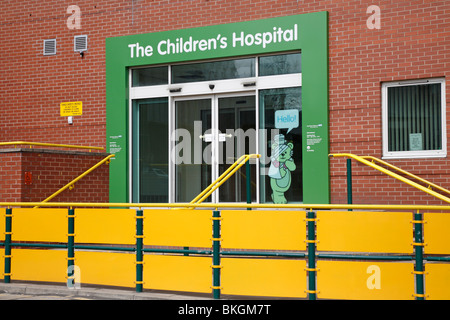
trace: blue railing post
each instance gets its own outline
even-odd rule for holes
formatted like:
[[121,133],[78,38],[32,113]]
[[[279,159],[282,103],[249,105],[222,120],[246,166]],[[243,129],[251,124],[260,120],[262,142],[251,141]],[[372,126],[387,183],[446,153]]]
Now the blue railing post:
[[424,273],[423,250],[424,245],[423,238],[423,218],[421,213],[418,212],[414,214],[414,234],[415,264],[415,268],[414,272],[416,277],[416,293],[415,295],[417,300],[425,300],[424,285]]
[[221,268],[220,261],[220,245],[221,239],[220,222],[221,218],[220,211],[215,210],[212,217],[213,223],[213,266],[212,264],[213,272],[213,287],[212,285],[213,293],[213,299],[220,299],[221,291],[221,278],[220,280],[221,275],[220,268]]
[[315,248],[316,244],[315,231],[315,212],[308,212],[306,222],[307,220],[308,236],[307,245],[308,255],[308,266],[306,270],[308,271],[308,289],[307,291],[309,300],[316,300],[316,257],[316,252]]
[[67,288],[74,288],[75,284],[75,277],[74,262],[75,258],[74,251],[74,247],[75,225],[75,214],[73,208],[68,208],[68,243],[67,250],[68,248],[67,257],[67,267],[68,265],[67,272]]
[[11,279],[11,249],[12,227],[12,210],[11,208],[7,208],[5,218],[6,218],[5,235],[5,247],[4,268],[4,283],[10,283]]
[[144,238],[143,231],[143,220],[144,218],[142,210],[137,210],[136,213],[136,292],[143,292],[143,236]]

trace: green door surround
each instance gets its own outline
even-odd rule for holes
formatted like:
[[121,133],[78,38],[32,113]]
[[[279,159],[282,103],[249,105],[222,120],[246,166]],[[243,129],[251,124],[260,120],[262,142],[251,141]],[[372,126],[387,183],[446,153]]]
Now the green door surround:
[[302,99],[303,195],[304,203],[317,204],[325,204],[330,202],[329,187],[329,165],[328,158],[329,148],[328,97],[328,12],[318,12],[305,14],[195,28],[125,36],[106,39],[106,119],[107,151],[116,154],[110,165],[110,202],[129,202],[129,131],[128,71],[130,67],[240,56],[253,55],[298,50],[302,51]]

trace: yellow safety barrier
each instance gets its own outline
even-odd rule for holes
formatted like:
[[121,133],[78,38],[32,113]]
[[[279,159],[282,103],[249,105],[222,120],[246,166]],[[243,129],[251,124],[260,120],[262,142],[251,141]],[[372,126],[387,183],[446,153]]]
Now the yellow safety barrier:
[[[17,204],[8,203],[15,208],[0,209],[0,225],[6,234],[0,244],[0,254],[4,260],[0,265],[0,271],[6,281],[11,280],[61,282],[72,280],[86,284],[132,287],[159,290],[172,290],[215,294],[246,295],[274,297],[341,299],[449,299],[447,291],[450,261],[448,254],[449,221],[446,214],[429,212],[433,210],[450,211],[448,206],[387,206],[291,204],[291,209],[274,210],[274,205],[220,204],[174,204],[173,207],[196,207],[210,210],[168,210],[169,204],[150,204],[154,206],[167,208],[141,210],[136,204],[70,204],[71,209],[50,208],[40,209],[16,208]],[[357,209],[395,209],[416,208],[415,212],[337,211],[342,207]],[[267,210],[218,210],[224,208],[266,208]],[[138,209],[105,209],[106,205],[113,207],[138,207]],[[336,210],[313,212],[317,209],[332,208]],[[420,207],[427,213],[422,215],[416,211]],[[44,203],[49,207],[62,204]],[[77,206],[98,208],[84,209]]]
[[424,225],[425,243],[424,252],[427,254],[450,254],[450,215],[447,213],[434,213],[428,212],[424,214]]
[[[3,278],[4,278],[4,274],[5,272],[4,265],[5,267],[4,263],[0,263],[0,277]],[[5,256],[5,250],[2,248],[0,248],[0,258],[4,258]]]
[[19,280],[36,281],[53,282],[66,283],[67,269],[67,252],[64,250],[28,249],[19,249],[15,248],[12,252],[13,267],[12,274],[12,278]]
[[13,222],[12,227],[13,239],[16,241],[32,241],[55,242],[67,242],[67,209],[40,209],[18,208],[13,210]]
[[302,260],[259,259],[247,259],[223,258],[222,261],[223,268],[222,273],[223,278],[222,285],[223,294],[264,296],[305,298],[307,296],[306,291],[306,261]]
[[135,267],[135,256],[129,253],[101,252],[77,251],[76,256],[75,265],[79,267],[80,273],[81,283],[90,284],[94,284],[114,286],[131,287],[135,286],[134,282],[135,278],[134,273],[132,272]]
[[145,270],[144,279],[144,288],[160,290],[186,291],[190,292],[211,293],[211,259],[206,257],[193,257],[177,256],[155,255],[144,255],[144,266]]
[[432,300],[450,300],[450,264],[436,263],[428,263],[425,265],[426,273],[425,271],[426,287],[426,298]]
[[404,212],[374,212],[354,211],[350,212],[344,211],[318,211],[317,216],[317,237],[318,241],[317,248],[318,251],[332,251],[394,253],[413,253],[412,238],[412,213]]
[[0,208],[0,242],[4,241],[5,239],[5,232],[4,234],[5,226],[5,208]]
[[397,263],[372,261],[368,262],[344,261],[318,261],[317,266],[319,270],[317,273],[317,282],[318,298],[330,299],[375,300],[412,300],[414,289],[414,277],[413,272],[415,266],[411,263]]
[[144,210],[144,219],[150,223],[144,223],[144,245],[165,246],[211,247],[211,230],[212,224],[211,220],[212,214],[210,210],[161,210]]
[[134,235],[136,226],[135,217],[136,211],[131,209],[119,209],[115,210],[103,209],[77,209],[75,217],[76,229],[75,239],[77,243],[114,244],[135,244],[135,239]]
[[222,242],[222,248],[235,248],[269,250],[306,250],[306,244],[304,240],[306,239],[305,218],[306,211],[250,211],[244,214],[240,211],[234,210],[227,210],[222,212],[222,224],[221,222],[222,233],[227,235]]

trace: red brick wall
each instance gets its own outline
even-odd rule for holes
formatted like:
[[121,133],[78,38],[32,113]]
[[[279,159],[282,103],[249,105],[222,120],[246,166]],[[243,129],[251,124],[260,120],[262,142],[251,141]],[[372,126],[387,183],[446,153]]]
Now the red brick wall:
[[[0,141],[29,140],[57,143],[85,144],[105,147],[105,38],[110,37],[259,19],[328,10],[329,14],[330,126],[330,149],[332,153],[344,152],[381,157],[381,82],[386,81],[448,76],[450,68],[450,1],[388,0],[384,1],[360,0],[290,0],[280,1],[256,0],[252,1],[218,0],[159,0],[51,1],[23,0],[17,2],[0,0],[0,51],[0,62],[2,73],[0,80],[0,101],[3,109],[0,120]],[[354,164],[354,203],[442,203],[400,184],[389,178],[381,178],[377,173]],[[449,159],[394,160],[390,162],[450,189]],[[331,203],[346,202],[345,185],[345,159],[332,159],[330,163],[331,173]],[[83,100],[83,115],[75,117],[73,126],[68,126],[66,118],[59,117],[59,102]],[[66,12],[68,5],[79,5],[82,14],[80,30],[68,30],[66,23],[69,16]],[[381,10],[381,29],[367,29],[366,21],[370,15],[365,12],[370,5],[378,5]],[[88,50],[83,60],[73,50],[73,35],[88,35]],[[43,39],[57,38],[57,56],[42,56]],[[450,86],[447,78],[446,101],[450,105]],[[447,127],[450,127],[450,115],[447,110]]]
[[[107,156],[102,153],[94,153],[90,154],[66,151],[62,152],[37,150],[19,150],[5,153],[0,151],[0,202],[41,202]],[[67,189],[49,202],[109,202],[109,166],[104,164],[77,182],[73,190]],[[25,183],[25,172],[31,173],[32,180],[30,184]]]
[[22,173],[21,154],[16,152],[17,153],[0,153],[0,202],[20,201],[21,197],[22,185]]

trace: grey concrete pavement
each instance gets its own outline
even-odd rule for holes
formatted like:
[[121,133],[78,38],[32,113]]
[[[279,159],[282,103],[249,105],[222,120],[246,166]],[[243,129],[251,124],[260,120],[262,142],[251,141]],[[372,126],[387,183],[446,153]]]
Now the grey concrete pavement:
[[131,289],[114,289],[91,287],[82,287],[79,289],[68,289],[65,285],[22,283],[9,283],[11,284],[0,283],[0,300],[210,300],[213,298],[193,295],[186,295],[175,293],[146,292],[138,293]]

